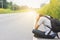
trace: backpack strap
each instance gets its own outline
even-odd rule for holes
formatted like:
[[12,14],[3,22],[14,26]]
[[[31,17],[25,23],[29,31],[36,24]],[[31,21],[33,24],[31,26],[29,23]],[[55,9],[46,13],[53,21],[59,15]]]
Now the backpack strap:
[[48,25],[44,25],[50,29],[50,30],[48,34],[49,35],[50,34],[52,30],[51,29]]
[[[43,16],[49,19],[50,20],[52,19],[46,16]],[[44,25],[46,26],[50,29],[51,29],[48,25]]]
[[57,35],[58,39],[60,39],[58,33]]
[[[53,29],[48,26],[48,25],[44,25],[50,29],[50,30],[48,34],[48,36],[51,32],[52,30]],[[49,19],[50,21],[51,19],[49,17],[45,16],[43,16]]]
[[46,16],[43,16],[49,19],[50,20],[52,19]]

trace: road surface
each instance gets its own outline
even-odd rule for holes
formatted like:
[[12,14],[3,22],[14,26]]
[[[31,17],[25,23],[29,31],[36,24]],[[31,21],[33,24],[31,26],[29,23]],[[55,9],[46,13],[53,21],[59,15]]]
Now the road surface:
[[34,25],[33,26],[34,22],[34,18],[33,15],[29,14],[33,12],[28,13],[30,12],[25,12],[27,13],[18,13],[6,14],[0,14],[0,40],[32,40],[33,36],[32,35],[32,28]]
[[[26,13],[12,13],[12,14],[0,14],[0,40],[32,40],[33,39],[32,29],[34,25],[34,17],[36,16],[32,14],[32,12],[26,12]],[[31,13],[31,14],[30,14]]]

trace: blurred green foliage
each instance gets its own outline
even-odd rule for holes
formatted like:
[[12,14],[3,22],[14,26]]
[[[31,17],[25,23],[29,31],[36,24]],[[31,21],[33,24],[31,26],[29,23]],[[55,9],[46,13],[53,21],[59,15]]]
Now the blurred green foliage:
[[7,7],[7,0],[0,0],[0,8],[4,7],[2,8],[6,9]]
[[12,10],[8,9],[6,9],[0,8],[0,14],[2,14],[5,13],[3,14],[14,12]]
[[45,5],[39,9],[41,10],[37,11],[41,14],[41,13],[47,15],[49,15],[55,18],[60,19],[60,0],[50,0],[50,3]]

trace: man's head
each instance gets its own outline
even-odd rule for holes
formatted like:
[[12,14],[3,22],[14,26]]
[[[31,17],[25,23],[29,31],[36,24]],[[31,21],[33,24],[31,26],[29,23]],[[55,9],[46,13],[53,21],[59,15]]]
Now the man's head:
[[40,17],[44,16],[44,14],[39,14]]

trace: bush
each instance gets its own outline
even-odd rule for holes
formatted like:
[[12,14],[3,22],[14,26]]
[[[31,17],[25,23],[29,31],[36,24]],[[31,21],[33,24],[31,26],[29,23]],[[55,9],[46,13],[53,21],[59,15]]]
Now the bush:
[[9,9],[4,9],[0,8],[0,14],[4,13],[8,13],[13,12]]
[[41,13],[45,14],[46,16],[46,14],[58,19],[60,19],[60,1],[58,0],[53,0],[55,1],[51,0],[51,2],[50,3],[45,5],[42,7],[41,8],[38,12]]

